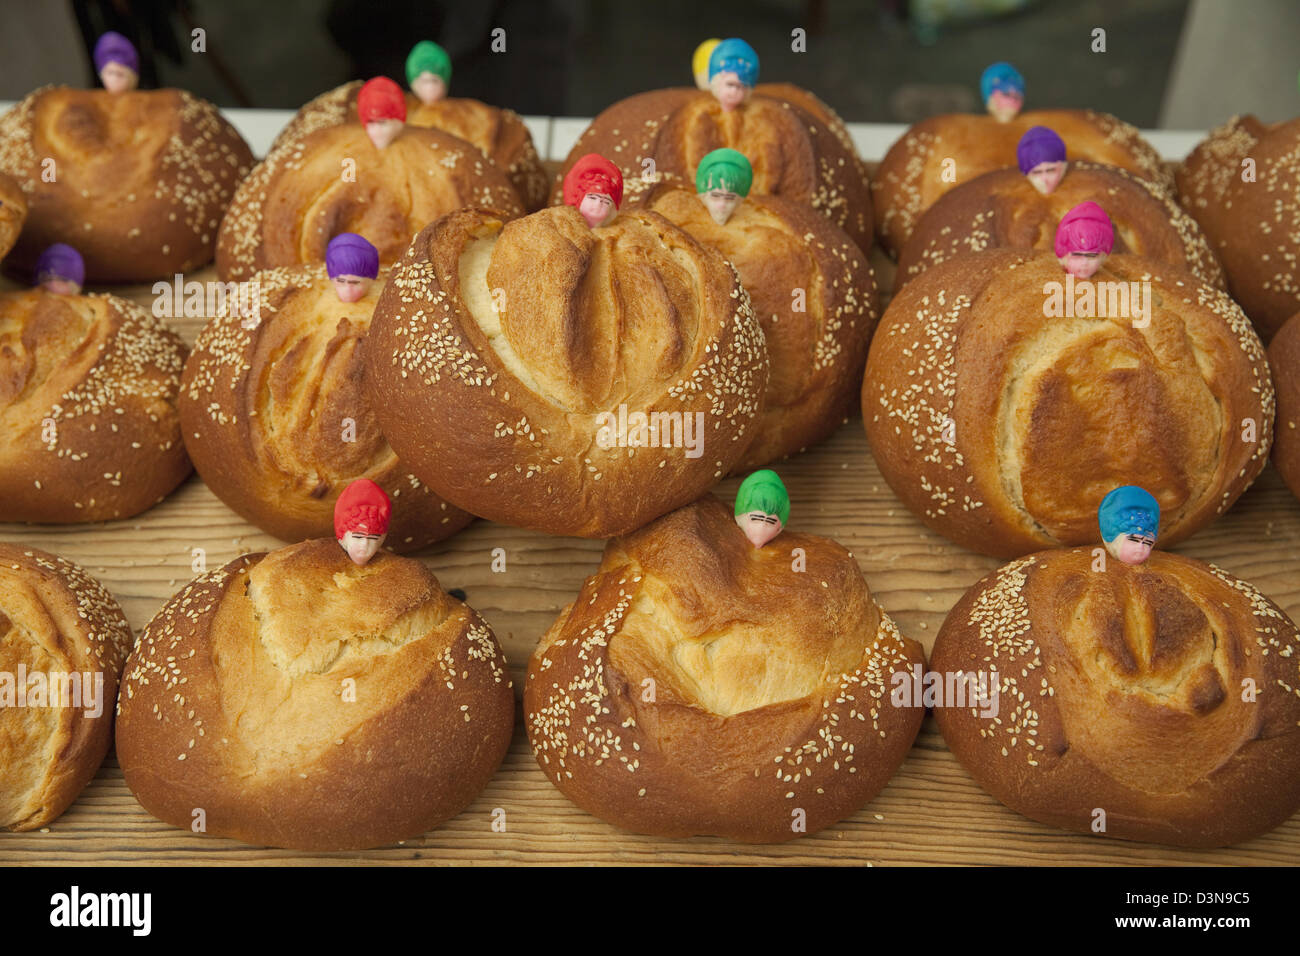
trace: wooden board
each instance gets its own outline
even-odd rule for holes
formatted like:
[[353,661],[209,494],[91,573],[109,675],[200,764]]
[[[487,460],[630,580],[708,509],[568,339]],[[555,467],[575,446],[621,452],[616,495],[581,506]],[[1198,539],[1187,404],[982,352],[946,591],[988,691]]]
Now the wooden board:
[[[487,789],[467,810],[438,829],[398,845],[364,852],[306,853],[260,848],[174,829],[152,818],[135,802],[112,755],[76,803],[45,832],[0,835],[0,863],[39,865],[104,864],[515,864],[1093,864],[1291,864],[1300,862],[1300,815],[1263,837],[1228,849],[1194,851],[1065,833],[1029,820],[1004,807],[982,790],[948,751],[930,716],[905,762],[884,791],[862,811],[817,834],[775,846],[749,846],[716,839],[664,840],[622,832],[573,806],[536,767],[520,720],[508,756]],[[929,531],[896,500],[870,457],[860,419],[853,419],[823,445],[779,467],[792,496],[792,528],[834,537],[853,551],[877,600],[928,653],[945,615],[963,591],[1001,562],[965,551]],[[82,564],[115,594],[137,632],[191,576],[192,548],[204,548],[209,569],[244,553],[282,545],[236,516],[193,475],[178,491],[137,519],[95,525],[39,526],[0,524],[0,540],[49,550]],[[602,542],[553,537],[479,521],[457,535],[416,555],[433,569],[445,587],[460,587],[493,628],[509,660],[517,695],[535,642],[598,564]],[[1294,618],[1300,614],[1300,507],[1270,465],[1227,516],[1174,551],[1215,563],[1255,584]],[[172,322],[191,345],[204,319],[183,319]],[[876,249],[872,258],[887,289],[893,270]],[[115,291],[151,307],[149,287]],[[504,574],[491,571],[493,549],[501,547],[508,557]],[[506,832],[492,829],[493,810],[505,810]],[[720,484],[717,493],[730,501],[738,481]],[[189,278],[216,278],[211,268]]]

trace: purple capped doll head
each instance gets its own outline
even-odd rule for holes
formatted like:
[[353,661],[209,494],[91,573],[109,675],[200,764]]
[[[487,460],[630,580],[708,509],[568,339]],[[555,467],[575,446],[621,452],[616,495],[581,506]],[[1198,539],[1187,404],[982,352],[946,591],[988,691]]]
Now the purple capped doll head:
[[135,89],[138,84],[139,58],[134,45],[123,35],[114,31],[108,31],[101,35],[96,42],[93,53],[95,67],[106,90],[111,93],[120,93]]
[[379,257],[377,249],[361,236],[354,233],[341,233],[329,241],[326,253],[326,268],[339,299],[346,303],[356,302],[365,296],[379,271]]
[[1017,161],[1020,169],[1037,191],[1044,195],[1050,194],[1060,183],[1066,168],[1066,146],[1060,136],[1048,127],[1034,126],[1022,136],[1017,146]]
[[55,294],[75,295],[79,294],[86,278],[83,258],[76,249],[66,244],[56,243],[46,248],[39,256],[35,269],[35,284]]

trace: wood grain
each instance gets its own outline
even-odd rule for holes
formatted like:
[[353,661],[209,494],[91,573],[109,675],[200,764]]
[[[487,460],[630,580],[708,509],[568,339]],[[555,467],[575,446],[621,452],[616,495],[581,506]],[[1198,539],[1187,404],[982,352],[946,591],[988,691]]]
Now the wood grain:
[[[0,835],[0,863],[35,865],[386,864],[971,864],[1010,865],[1295,864],[1300,858],[1300,816],[1250,843],[1212,851],[1187,850],[1064,833],[1025,819],[986,795],[952,757],[929,716],[909,757],[883,793],[862,811],[828,830],[778,846],[747,846],[714,839],[664,840],[621,832],[576,808],[551,785],[533,761],[521,723],[503,767],[473,806],[441,828],[402,844],[364,852],[310,854],[253,847],[173,829],[149,817],[132,798],[113,756],[69,811],[44,832]],[[1000,562],[962,550],[927,530],[898,502],[873,465],[860,420],[853,419],[823,445],[779,467],[791,493],[793,529],[835,537],[854,552],[874,593],[905,633],[929,649],[946,613],[961,593]],[[127,521],[73,526],[0,525],[0,540],[52,551],[82,564],[116,595],[137,632],[193,574],[194,549],[202,549],[208,569],[246,552],[277,547],[281,543],[236,517],[193,475],[178,491],[144,515]],[[435,571],[445,587],[460,587],[495,630],[510,661],[517,694],[534,643],[598,564],[602,542],[552,537],[479,521],[457,535],[416,555]],[[1227,516],[1175,550],[1216,564],[1254,583],[1293,617],[1300,614],[1300,508],[1270,466]],[[187,342],[193,342],[203,318],[172,320]],[[114,290],[150,307],[154,299],[148,287]],[[491,571],[493,548],[506,551],[506,571]],[[493,809],[506,812],[506,832],[492,831]],[[729,501],[739,483],[732,478],[716,490]],[[877,251],[873,257],[888,288],[890,270]],[[187,278],[215,279],[211,268]]]

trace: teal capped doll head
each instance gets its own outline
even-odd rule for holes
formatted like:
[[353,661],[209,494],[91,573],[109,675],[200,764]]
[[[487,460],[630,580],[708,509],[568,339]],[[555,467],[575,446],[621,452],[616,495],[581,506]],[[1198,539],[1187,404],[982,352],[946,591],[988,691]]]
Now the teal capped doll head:
[[755,548],[759,548],[780,534],[788,520],[790,511],[790,502],[785,486],[777,474],[768,468],[753,473],[744,480],[738,490],[735,505],[735,520]]
[[1146,562],[1157,540],[1160,510],[1157,500],[1141,487],[1129,485],[1116,488],[1106,495],[1098,509],[1098,518],[1101,534],[1107,550],[1111,555],[1126,564],[1135,565]]

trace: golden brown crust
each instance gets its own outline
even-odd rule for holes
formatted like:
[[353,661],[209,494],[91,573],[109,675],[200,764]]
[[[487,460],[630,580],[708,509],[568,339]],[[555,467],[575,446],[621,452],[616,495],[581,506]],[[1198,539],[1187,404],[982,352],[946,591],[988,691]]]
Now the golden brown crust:
[[[1168,190],[1174,183],[1157,152],[1143,139],[1136,128],[1108,114],[1086,110],[1064,109],[1026,111],[1011,121],[1002,124],[989,115],[954,114],[932,117],[912,126],[888,151],[874,174],[871,187],[877,240],[894,257],[904,246],[923,213],[945,192],[986,172],[1015,165],[1017,143],[1030,126],[1049,126],[1065,140],[1068,157],[1124,168]],[[944,178],[945,161],[954,162],[955,181]]]
[[663,182],[631,198],[624,208],[647,208],[664,216],[706,245],[719,251],[737,270],[764,333],[771,364],[764,409],[752,443],[734,470],[748,471],[781,457],[801,452],[829,436],[856,409],[869,342],[878,317],[875,278],[861,251],[846,233],[808,207],[776,196],[752,195],[741,203],[726,225],[717,225],[693,189],[674,180]]
[[472,609],[448,596],[424,564],[380,551],[365,567],[356,567],[333,540],[315,539],[265,554],[250,554],[197,578],[171,599],[147,626],[127,665],[117,713],[117,753],[128,786],[148,812],[173,825],[191,829],[202,809],[206,832],[255,844],[310,850],[360,849],[394,842],[429,830],[463,810],[485,786],[507,750],[513,725],[514,699],[503,656],[491,630]]
[[1123,169],[1080,160],[1070,161],[1066,174],[1052,194],[1043,196],[1017,168],[988,172],[945,193],[921,217],[899,256],[895,282],[896,290],[929,267],[959,254],[993,248],[1012,248],[1053,252],[1057,224],[1070,209],[1085,201],[1096,201],[1106,210],[1115,228],[1115,252],[1132,254],[1185,269],[1204,282],[1222,290],[1226,288],[1223,270],[1196,222],[1179,207],[1170,194],[1146,180]]
[[[466,98],[445,98],[428,106],[411,93],[406,92],[407,123],[419,127],[436,128],[470,142],[506,173],[527,210],[532,211],[546,205],[550,182],[526,125],[515,112]],[[276,137],[270,151],[321,128],[355,122],[357,118],[356,96],[364,81],[352,81],[324,93],[305,104]]]
[[380,433],[375,417],[362,392],[362,354],[373,311],[387,276],[383,271],[364,298],[351,305],[340,302],[322,265],[305,265],[262,272],[253,276],[260,293],[258,318],[247,317],[239,306],[225,305],[201,332],[184,368],[178,409],[188,452],[208,487],[235,511],[271,534],[289,541],[333,537],[333,504],[351,480],[364,477],[378,483],[391,498],[393,509],[386,545],[396,552],[412,551],[446,538],[470,523],[472,516],[446,503],[404,468]]
[[[749,158],[754,168],[751,195],[771,194],[811,206],[849,234],[861,249],[869,250],[872,244],[871,198],[865,170],[849,143],[842,142],[828,126],[789,102],[754,94],[739,108],[726,114],[710,93],[680,87],[643,93],[618,102],[599,114],[573,147],[552,190],[552,203],[560,203],[562,177],[582,155],[595,151],[620,167],[626,186],[646,173],[669,174],[693,184],[698,162],[709,152],[722,146],[737,149]],[[644,162],[653,159],[653,169]]]
[[[1191,153],[1177,171],[1178,202],[1198,221],[1227,272],[1229,290],[1252,320],[1266,343],[1300,306],[1300,274],[1295,266],[1300,247],[1294,223],[1300,218],[1300,203],[1294,187],[1300,175],[1300,118],[1267,126],[1252,116],[1236,117],[1214,130]],[[1243,181],[1245,159],[1254,160],[1252,181]]]
[[1106,836],[1196,847],[1234,844],[1266,832],[1289,818],[1300,805],[1300,689],[1296,666],[1300,645],[1295,624],[1250,584],[1193,559],[1158,551],[1142,566],[1127,566],[1111,558],[1100,571],[1092,548],[1037,553],[1008,565],[979,581],[953,608],[936,640],[930,668],[940,674],[996,669],[1001,677],[997,721],[971,708],[935,707],[936,720],[952,752],[984,788],[1013,810],[1050,825],[1089,834],[1103,809]]
[[[22,831],[43,828],[62,814],[96,773],[109,748],[119,678],[134,637],[120,606],[108,591],[78,565],[43,551],[0,542],[0,675],[0,761],[5,770],[0,782],[0,829]],[[17,699],[19,675],[25,676],[23,707]],[[43,706],[35,706],[35,690],[44,685]],[[69,685],[63,684],[63,677],[82,675]],[[102,685],[94,691],[95,677],[101,674]],[[70,686],[70,696],[53,688]]]
[[925,524],[966,548],[1008,558],[1053,546],[1084,544],[1096,539],[1096,510],[1103,496],[1119,484],[1137,484],[1160,500],[1162,545],[1184,539],[1225,511],[1253,481],[1265,464],[1273,436],[1274,394],[1262,345],[1243,313],[1224,293],[1199,283],[1189,274],[1128,255],[1111,255],[1095,279],[1111,282],[1149,282],[1154,303],[1147,328],[1134,328],[1132,318],[1045,317],[1046,284],[1067,278],[1052,254],[994,250],[957,257],[926,271],[893,298],[872,341],[863,390],[863,414],[872,453],[888,483]]
[[[560,534],[599,537],[630,531],[700,495],[730,471],[751,440],[769,373],[762,332],[733,269],[719,256],[654,212],[621,212],[610,225],[591,230],[572,207],[552,207],[505,224],[488,211],[469,209],[450,214],[422,231],[394,271],[376,309],[366,346],[366,390],[382,431],[404,463],[448,502],[491,520]],[[628,421],[633,414],[665,416],[664,442],[647,429],[625,431],[607,416]],[[702,442],[691,449],[689,427]]]
[[1284,323],[1268,347],[1268,356],[1276,392],[1276,413],[1275,440],[1272,455],[1273,464],[1295,496],[1300,499],[1300,315]]
[[66,296],[36,289],[0,295],[0,521],[67,523],[125,518],[146,510],[172,491],[190,472],[176,407],[186,349],[177,335],[147,311],[132,302],[107,294]]
[[17,181],[0,171],[0,259],[4,258],[17,241],[27,215],[28,207],[26,199]]
[[217,270],[224,280],[244,280],[265,269],[324,261],[328,240],[342,232],[357,232],[378,248],[381,264],[391,264],[403,255],[413,235],[440,215],[471,204],[499,210],[502,216],[513,217],[524,213],[518,197],[506,174],[465,140],[439,130],[407,125],[386,149],[376,149],[360,123],[324,127],[283,145],[255,167],[240,186],[221,225],[217,251]]
[[[744,842],[779,842],[824,828],[859,810],[882,789],[904,759],[920,727],[924,708],[891,706],[891,674],[924,665],[920,645],[901,636],[887,614],[874,602],[853,556],[830,538],[786,532],[760,550],[752,547],[724,505],[711,494],[607,545],[600,568],[541,640],[530,662],[524,693],[525,725],[542,771],[578,806],[622,828],[662,836],[716,835]],[[807,570],[793,571],[793,549],[803,549]]]
[[168,89],[111,94],[106,91],[48,87],[35,91],[0,118],[0,169],[19,181],[30,205],[27,223],[11,258],[13,264],[30,270],[45,247],[60,241],[74,246],[84,258],[87,278],[92,281],[146,281],[191,271],[212,260],[219,224],[237,186],[254,164],[249,147],[213,104],[180,90]]

